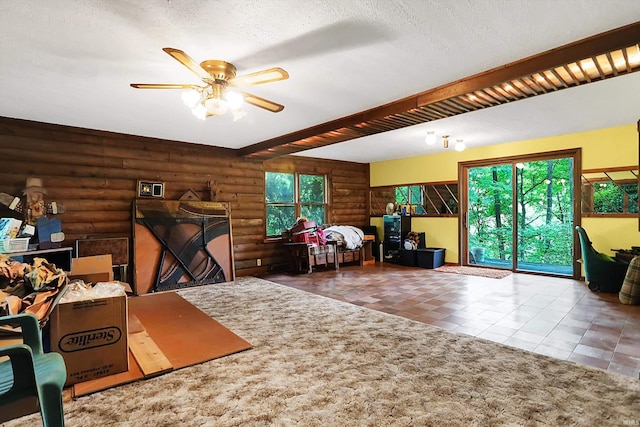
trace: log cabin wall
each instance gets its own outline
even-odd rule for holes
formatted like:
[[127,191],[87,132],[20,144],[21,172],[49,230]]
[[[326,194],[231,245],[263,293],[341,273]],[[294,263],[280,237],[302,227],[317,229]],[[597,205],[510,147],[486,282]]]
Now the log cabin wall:
[[[369,166],[365,164],[288,156],[262,162],[240,158],[230,149],[63,126],[0,117],[0,192],[21,196],[27,176],[41,177],[48,192],[46,200],[65,204],[66,212],[60,215],[65,235],[63,246],[74,246],[78,238],[132,237],[132,201],[136,198],[138,179],[165,183],[165,199],[177,199],[190,188],[204,201],[212,200],[230,203],[233,245],[236,275],[258,275],[286,262],[281,243],[265,241],[264,175],[266,170],[326,173],[329,179],[330,223],[363,226],[370,224],[368,214]],[[1,217],[17,215],[0,204]],[[261,259],[263,266],[257,267],[257,259]]]

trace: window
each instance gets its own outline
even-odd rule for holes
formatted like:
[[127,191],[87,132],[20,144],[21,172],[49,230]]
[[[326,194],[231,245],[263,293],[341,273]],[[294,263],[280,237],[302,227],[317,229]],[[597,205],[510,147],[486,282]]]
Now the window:
[[400,186],[395,188],[395,203],[405,208],[408,214],[424,214],[425,212],[423,206],[423,199],[420,185],[411,185],[409,186]]
[[295,221],[296,215],[294,174],[266,172],[265,179],[266,222],[267,236],[273,236],[280,235],[283,230],[290,227]]
[[266,237],[273,237],[280,236],[282,231],[293,226],[298,217],[302,216],[319,224],[324,224],[326,220],[327,204],[326,177],[322,175],[270,172],[266,172],[265,179],[266,225]]
[[582,214],[588,216],[600,216],[604,215],[609,216],[613,215],[618,216],[635,216],[638,212],[638,187],[637,174],[638,170],[633,167],[616,169],[583,171],[582,176]]
[[314,221],[318,224],[324,224],[326,216],[325,199],[325,180],[323,176],[313,175],[299,175],[300,186],[299,184],[300,215]]

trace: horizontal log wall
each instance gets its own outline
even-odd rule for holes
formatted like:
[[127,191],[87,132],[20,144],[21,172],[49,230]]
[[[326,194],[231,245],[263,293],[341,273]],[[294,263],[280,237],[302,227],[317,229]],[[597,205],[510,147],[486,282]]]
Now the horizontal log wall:
[[[285,254],[279,242],[265,242],[264,174],[266,170],[325,173],[329,176],[330,218],[331,223],[361,226],[368,225],[369,168],[367,164],[333,161],[290,156],[264,161],[246,160],[237,156],[235,151],[229,149],[47,124],[0,117],[0,192],[20,196],[27,177],[41,177],[48,192],[46,200],[65,204],[66,212],[60,215],[66,239],[63,246],[74,246],[77,239],[100,237],[132,237],[132,202],[136,197],[138,180],[165,182],[165,199],[177,199],[190,188],[203,200],[230,202],[233,246],[236,274],[240,276],[263,274],[272,266],[286,263]],[[16,215],[0,204],[0,216]],[[262,266],[257,268],[257,259],[262,259]]]

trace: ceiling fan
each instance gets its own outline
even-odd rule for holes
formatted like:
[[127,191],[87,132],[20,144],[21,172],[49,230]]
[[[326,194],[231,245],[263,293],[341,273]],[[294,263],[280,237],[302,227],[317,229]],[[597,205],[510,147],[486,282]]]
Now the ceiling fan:
[[277,67],[240,76],[236,76],[236,67],[231,63],[220,60],[206,60],[198,64],[183,51],[167,47],[162,50],[171,56],[198,76],[206,84],[202,86],[191,84],[153,84],[133,83],[129,86],[140,89],[186,89],[182,96],[184,102],[191,108],[194,115],[203,120],[208,117],[225,114],[227,110],[231,110],[235,121],[246,114],[242,109],[242,104],[246,103],[273,112],[281,112],[285,106],[249,93],[235,90],[234,89],[288,79],[289,75],[285,70]]

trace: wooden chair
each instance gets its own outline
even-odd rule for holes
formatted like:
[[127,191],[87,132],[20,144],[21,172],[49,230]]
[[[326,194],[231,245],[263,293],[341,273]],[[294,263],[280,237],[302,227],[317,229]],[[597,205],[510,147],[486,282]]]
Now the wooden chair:
[[[64,426],[64,418],[62,402],[62,391],[66,378],[66,367],[62,356],[57,353],[44,353],[42,349],[42,340],[38,320],[33,314],[20,314],[10,316],[0,317],[0,326],[9,325],[19,325],[22,329],[23,343],[0,348],[0,359],[9,358],[0,363],[0,423],[34,412],[24,402],[37,399],[44,426],[49,427]],[[23,412],[16,412],[19,406]],[[10,418],[3,419],[10,414]]]

